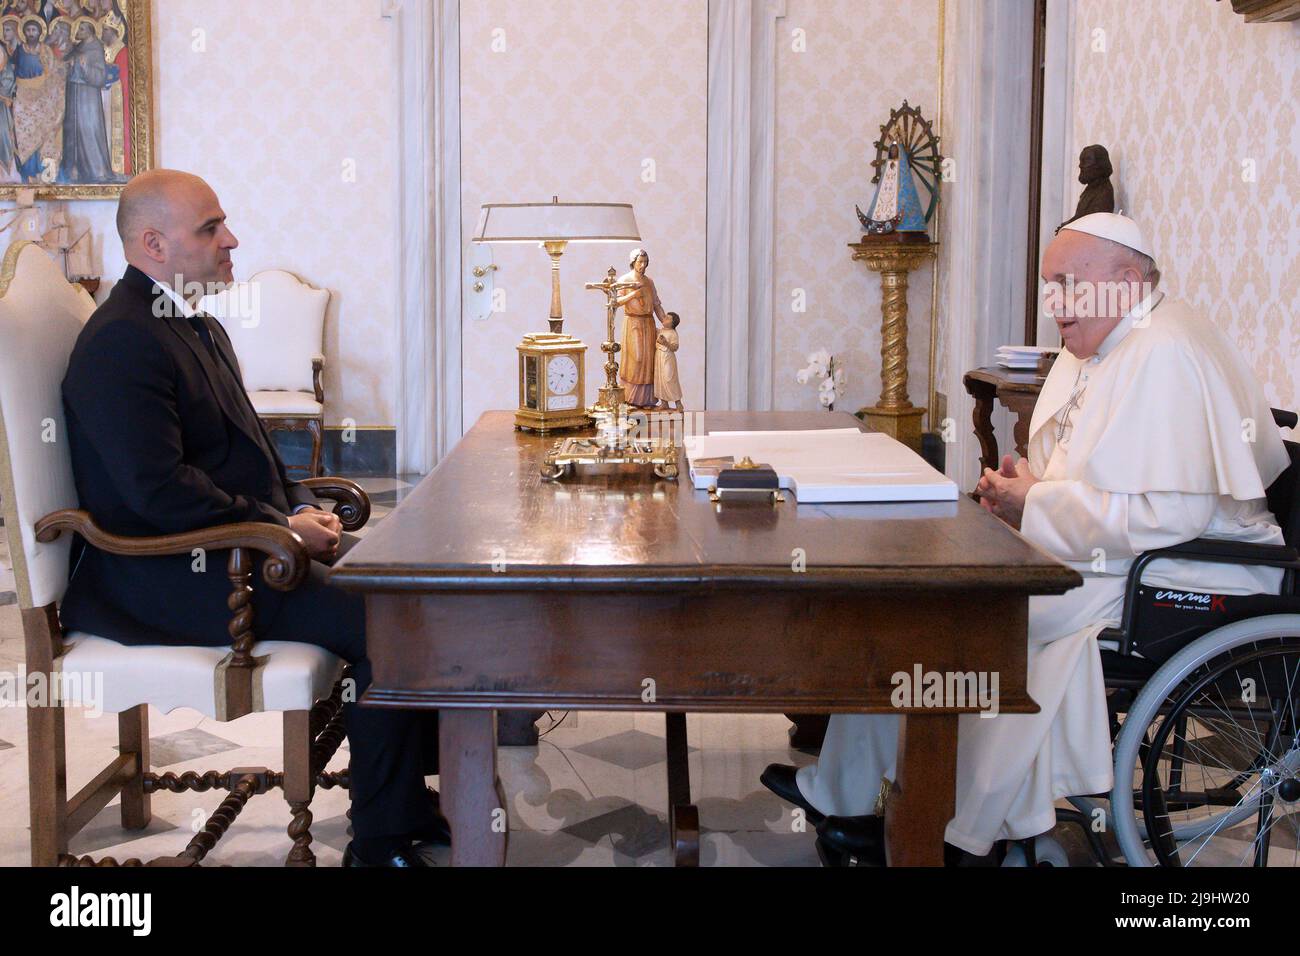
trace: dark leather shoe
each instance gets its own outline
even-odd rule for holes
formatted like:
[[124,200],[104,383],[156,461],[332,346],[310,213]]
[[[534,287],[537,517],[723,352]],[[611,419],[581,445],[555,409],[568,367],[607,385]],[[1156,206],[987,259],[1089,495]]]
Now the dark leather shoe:
[[807,820],[816,827],[826,818],[808,802],[799,789],[796,780],[797,767],[781,764],[771,764],[760,774],[760,782],[778,797],[803,809],[807,816]]
[[426,868],[434,865],[410,847],[404,847],[394,851],[386,860],[375,862],[365,861],[355,854],[351,843],[349,843],[343,855],[342,866],[346,868]]
[[431,798],[433,813],[433,820],[431,824],[412,833],[412,840],[444,846],[451,846],[451,832],[449,824],[445,817],[440,813],[440,797],[437,791],[430,787],[426,788]]
[[852,817],[828,816],[818,828],[819,837],[831,854],[844,859],[846,864],[885,866],[886,862],[883,818],[875,815]]
[[[846,866],[853,865],[886,866],[883,818],[875,815],[856,817],[828,817],[818,829],[818,854],[825,866]],[[949,867],[998,866],[994,854],[978,857],[944,842],[943,866]]]

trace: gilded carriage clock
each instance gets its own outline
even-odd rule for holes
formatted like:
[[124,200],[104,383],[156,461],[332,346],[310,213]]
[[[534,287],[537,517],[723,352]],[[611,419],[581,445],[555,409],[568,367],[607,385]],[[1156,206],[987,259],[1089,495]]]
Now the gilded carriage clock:
[[588,347],[580,340],[561,333],[534,333],[526,335],[518,346],[519,405],[515,417],[516,427],[543,433],[554,430],[587,426],[592,422],[586,411],[585,392],[585,353]]

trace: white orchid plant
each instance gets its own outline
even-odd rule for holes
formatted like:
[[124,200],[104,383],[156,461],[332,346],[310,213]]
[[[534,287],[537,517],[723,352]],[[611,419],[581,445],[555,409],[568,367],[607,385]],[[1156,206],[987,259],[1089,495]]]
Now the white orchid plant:
[[845,392],[846,371],[827,350],[822,349],[808,355],[808,365],[796,373],[796,379],[799,384],[817,383],[819,403],[828,410],[833,411],[835,400]]

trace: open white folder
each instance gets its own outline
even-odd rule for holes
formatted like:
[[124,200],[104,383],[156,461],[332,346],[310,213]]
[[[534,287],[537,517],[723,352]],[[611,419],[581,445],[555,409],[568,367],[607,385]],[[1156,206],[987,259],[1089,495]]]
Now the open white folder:
[[862,432],[854,428],[784,431],[718,431],[702,436],[686,437],[684,444],[694,488],[707,489],[716,482],[716,468],[696,468],[695,461],[732,457],[737,463],[746,456],[758,464],[769,464],[777,471],[781,487],[790,490],[801,503],[949,501],[958,499],[958,486],[903,444],[884,434]]

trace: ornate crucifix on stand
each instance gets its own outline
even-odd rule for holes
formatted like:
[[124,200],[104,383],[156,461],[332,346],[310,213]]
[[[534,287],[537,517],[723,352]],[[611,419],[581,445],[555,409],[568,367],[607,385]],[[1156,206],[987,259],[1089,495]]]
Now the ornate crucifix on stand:
[[601,344],[601,350],[607,354],[607,360],[603,367],[606,374],[606,384],[598,390],[598,397],[594,407],[617,413],[626,402],[625,390],[618,382],[619,365],[617,354],[622,348],[616,339],[615,318],[617,307],[617,297],[620,293],[637,287],[634,283],[621,283],[617,281],[617,271],[611,266],[604,281],[597,283],[585,283],[585,289],[604,292],[607,302],[607,340]]

